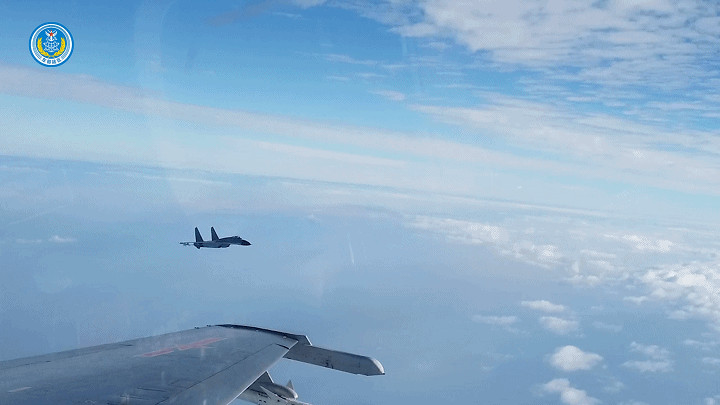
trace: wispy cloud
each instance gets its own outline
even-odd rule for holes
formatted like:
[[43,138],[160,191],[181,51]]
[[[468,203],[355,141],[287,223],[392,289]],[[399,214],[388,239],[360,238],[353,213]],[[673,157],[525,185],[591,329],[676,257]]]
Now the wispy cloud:
[[675,244],[675,243],[669,240],[663,239],[656,239],[643,235],[630,234],[622,235],[618,235],[606,234],[605,237],[607,238],[619,240],[627,243],[633,246],[640,251],[645,251],[651,253],[669,253]]
[[503,326],[507,327],[515,324],[519,321],[518,317],[514,316],[504,316],[482,315],[475,315],[471,318],[476,322],[490,325]]
[[20,244],[40,244],[44,241],[41,239],[31,239],[21,238],[17,238],[16,240],[15,238],[15,243]]
[[371,92],[372,93],[383,97],[389,100],[398,102],[403,101],[406,99],[406,95],[404,93],[396,91],[390,90],[376,90]]
[[458,241],[469,244],[480,244],[504,242],[508,240],[508,235],[507,231],[498,226],[471,221],[458,220],[450,218],[437,218],[425,216],[418,216],[411,222],[411,226],[417,229],[433,231],[446,235],[448,239]]
[[[490,4],[444,0],[428,0],[409,8],[405,2],[387,2],[397,6],[387,7],[383,15],[386,23],[394,25],[397,32],[405,36],[427,38],[431,42],[443,37],[449,38],[475,52],[481,51],[489,53],[489,58],[498,63],[541,69],[552,67],[571,67],[580,71],[575,74],[581,79],[613,85],[640,85],[658,89],[665,85],[672,89],[693,87],[717,76],[704,61],[717,47],[716,40],[718,21],[716,4],[698,2],[645,1],[632,3],[619,1],[597,2],[583,6],[569,0],[556,1],[549,5],[518,0]],[[420,15],[411,22],[397,16],[400,10],[410,15]]]
[[717,346],[720,345],[720,341],[710,339],[705,341],[701,341],[693,339],[684,339],[683,344],[689,347],[695,348],[707,351],[711,350]]
[[[36,157],[136,164],[183,169],[201,169],[211,171],[273,176],[410,189],[459,195],[486,194],[490,189],[502,196],[499,188],[489,186],[496,178],[478,181],[477,173],[491,167],[495,170],[504,167],[522,170],[545,170],[570,171],[558,164],[433,137],[382,129],[305,120],[286,116],[217,108],[169,101],[143,89],[109,83],[90,76],[44,71],[0,64],[0,74],[7,79],[0,82],[0,93],[45,99],[49,98],[94,105],[149,117],[197,123],[206,126],[205,141],[199,146],[193,137],[183,137],[169,130],[156,129],[151,137],[154,148],[147,148],[147,138],[140,139],[122,131],[122,125],[113,130],[119,131],[117,138],[89,137],[73,132],[62,138],[33,132],[34,137],[26,137],[22,132],[27,123],[15,122],[16,130],[0,141],[0,145],[7,154]],[[376,163],[394,166],[392,170],[373,168]],[[244,135],[228,134],[226,127],[234,128]]]
[[646,345],[635,342],[632,342],[630,346],[631,351],[642,354],[650,358],[655,359],[664,359],[668,358],[670,354],[668,350],[657,345]]
[[716,357],[703,357],[702,359],[702,363],[713,366],[720,367],[720,358]]
[[[434,105],[414,105],[415,109],[448,124],[457,125],[482,133],[503,138],[519,147],[546,153],[552,153],[555,159],[571,166],[582,159],[586,165],[577,172],[589,177],[622,179],[640,184],[652,184],[658,187],[715,194],[719,187],[720,165],[715,157],[720,153],[720,143],[715,132],[683,129],[668,130],[666,125],[641,124],[629,119],[602,113],[580,112],[570,106],[566,108],[558,107],[546,102],[535,102],[499,94],[487,94],[487,104],[471,107],[453,107]],[[692,185],[682,184],[686,181],[693,181]]]
[[648,345],[640,344],[636,342],[632,342],[630,346],[630,351],[644,355],[647,359],[643,360],[632,360],[624,362],[622,366],[644,373],[648,373],[669,372],[673,370],[673,363],[670,357],[670,352],[666,349],[656,345]]
[[76,239],[72,237],[65,237],[57,235],[53,235],[47,240],[50,242],[59,244],[63,244],[72,243],[76,242]]
[[716,405],[720,404],[720,395],[715,395],[717,396],[710,397],[706,397],[704,400],[704,405]]
[[501,253],[515,258],[519,260],[544,267],[548,267],[562,263],[564,256],[557,246],[548,243],[538,244],[531,240],[515,238],[511,236],[520,232],[512,231],[496,225],[486,223],[448,218],[440,218],[425,216],[416,216],[408,225],[413,228],[433,232],[442,235],[451,241],[467,244],[476,245],[486,244],[492,246]]
[[356,65],[371,66],[378,65],[380,62],[373,60],[364,60],[356,59],[349,55],[345,54],[325,54],[321,56],[326,60],[332,62],[336,62]]
[[672,371],[672,363],[668,360],[634,360],[630,361],[626,361],[622,366],[633,369],[643,373],[651,373],[668,372]]

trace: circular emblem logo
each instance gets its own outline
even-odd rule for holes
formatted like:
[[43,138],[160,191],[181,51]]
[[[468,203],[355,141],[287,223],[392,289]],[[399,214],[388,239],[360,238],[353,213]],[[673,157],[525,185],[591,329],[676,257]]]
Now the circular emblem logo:
[[43,65],[52,67],[60,65],[67,61],[71,54],[73,49],[73,40],[69,31],[63,25],[56,23],[45,23],[36,28],[31,36],[29,45],[31,53],[37,62]]

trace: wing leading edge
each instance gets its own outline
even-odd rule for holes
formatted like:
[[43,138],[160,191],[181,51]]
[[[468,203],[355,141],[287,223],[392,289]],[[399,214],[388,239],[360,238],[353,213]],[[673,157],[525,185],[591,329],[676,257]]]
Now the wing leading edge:
[[[284,357],[358,374],[372,375],[385,374],[380,363],[371,358],[314,347],[305,336],[239,325],[218,325],[123,342],[33,357],[0,362],[0,402],[17,405],[71,403],[125,405],[176,404],[201,403],[208,405],[226,405],[236,398],[274,364]],[[303,348],[291,354],[297,345]]]

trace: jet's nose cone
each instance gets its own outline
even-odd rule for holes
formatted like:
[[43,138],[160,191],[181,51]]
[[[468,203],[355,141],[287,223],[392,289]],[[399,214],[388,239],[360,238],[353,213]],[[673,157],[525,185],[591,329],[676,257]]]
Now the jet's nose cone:
[[241,243],[241,245],[246,246],[248,246],[252,244],[248,241],[244,240]]

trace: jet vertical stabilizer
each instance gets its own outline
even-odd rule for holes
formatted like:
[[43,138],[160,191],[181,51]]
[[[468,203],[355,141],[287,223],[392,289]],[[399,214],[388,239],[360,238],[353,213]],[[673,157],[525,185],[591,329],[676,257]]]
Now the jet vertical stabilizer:
[[215,241],[219,240],[219,238],[215,230],[214,231],[214,227],[211,227],[211,236],[213,241]]

